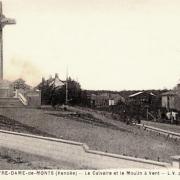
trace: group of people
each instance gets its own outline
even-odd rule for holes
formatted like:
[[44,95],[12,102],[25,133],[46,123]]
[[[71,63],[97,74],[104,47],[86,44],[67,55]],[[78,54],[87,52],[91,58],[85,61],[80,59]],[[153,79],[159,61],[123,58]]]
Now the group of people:
[[178,113],[173,111],[169,111],[166,113],[166,117],[169,121],[170,119],[171,124],[174,124],[172,123],[177,122],[177,119]]

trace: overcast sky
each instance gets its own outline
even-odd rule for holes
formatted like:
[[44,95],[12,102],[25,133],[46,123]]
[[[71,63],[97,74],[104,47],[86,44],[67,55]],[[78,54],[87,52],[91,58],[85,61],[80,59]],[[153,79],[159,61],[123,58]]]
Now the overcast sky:
[[67,65],[70,74],[73,78],[78,79],[83,89],[108,89],[112,90],[135,89],[154,89],[171,88],[176,85],[180,76],[180,0],[78,0],[3,0],[3,12],[7,17],[16,18],[17,25],[6,26],[4,29],[4,64],[5,78],[11,80],[21,77],[25,79],[30,85],[35,85],[41,81],[43,75],[46,79],[50,75],[57,73],[61,79],[65,79]]

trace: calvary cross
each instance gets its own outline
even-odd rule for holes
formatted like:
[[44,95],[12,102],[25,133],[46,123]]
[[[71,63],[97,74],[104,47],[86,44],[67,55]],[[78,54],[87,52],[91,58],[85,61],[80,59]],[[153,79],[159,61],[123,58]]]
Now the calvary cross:
[[0,80],[3,80],[3,28],[5,25],[16,24],[15,20],[14,19],[10,19],[5,17],[2,12],[2,3],[0,0]]

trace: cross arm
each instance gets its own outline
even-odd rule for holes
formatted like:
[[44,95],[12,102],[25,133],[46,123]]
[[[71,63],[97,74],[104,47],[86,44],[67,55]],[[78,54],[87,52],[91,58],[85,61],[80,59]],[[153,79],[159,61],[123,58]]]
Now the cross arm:
[[15,19],[7,18],[5,17],[0,20],[2,25],[5,25],[16,24],[16,23]]

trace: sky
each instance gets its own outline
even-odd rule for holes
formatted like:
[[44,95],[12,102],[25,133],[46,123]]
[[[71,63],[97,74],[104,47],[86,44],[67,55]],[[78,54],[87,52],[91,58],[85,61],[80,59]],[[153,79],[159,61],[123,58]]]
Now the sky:
[[41,81],[42,77],[48,78],[50,75],[59,74],[60,79],[64,80],[66,77],[66,71],[68,66],[68,74],[74,79],[79,81],[83,89],[100,89],[113,90],[154,89],[173,88],[178,82],[180,78],[180,10],[180,0],[80,0],[3,0],[3,13],[7,17],[16,19],[17,25],[7,25],[3,31],[4,45],[4,78],[12,81],[19,78],[23,78],[29,84],[35,86]]

